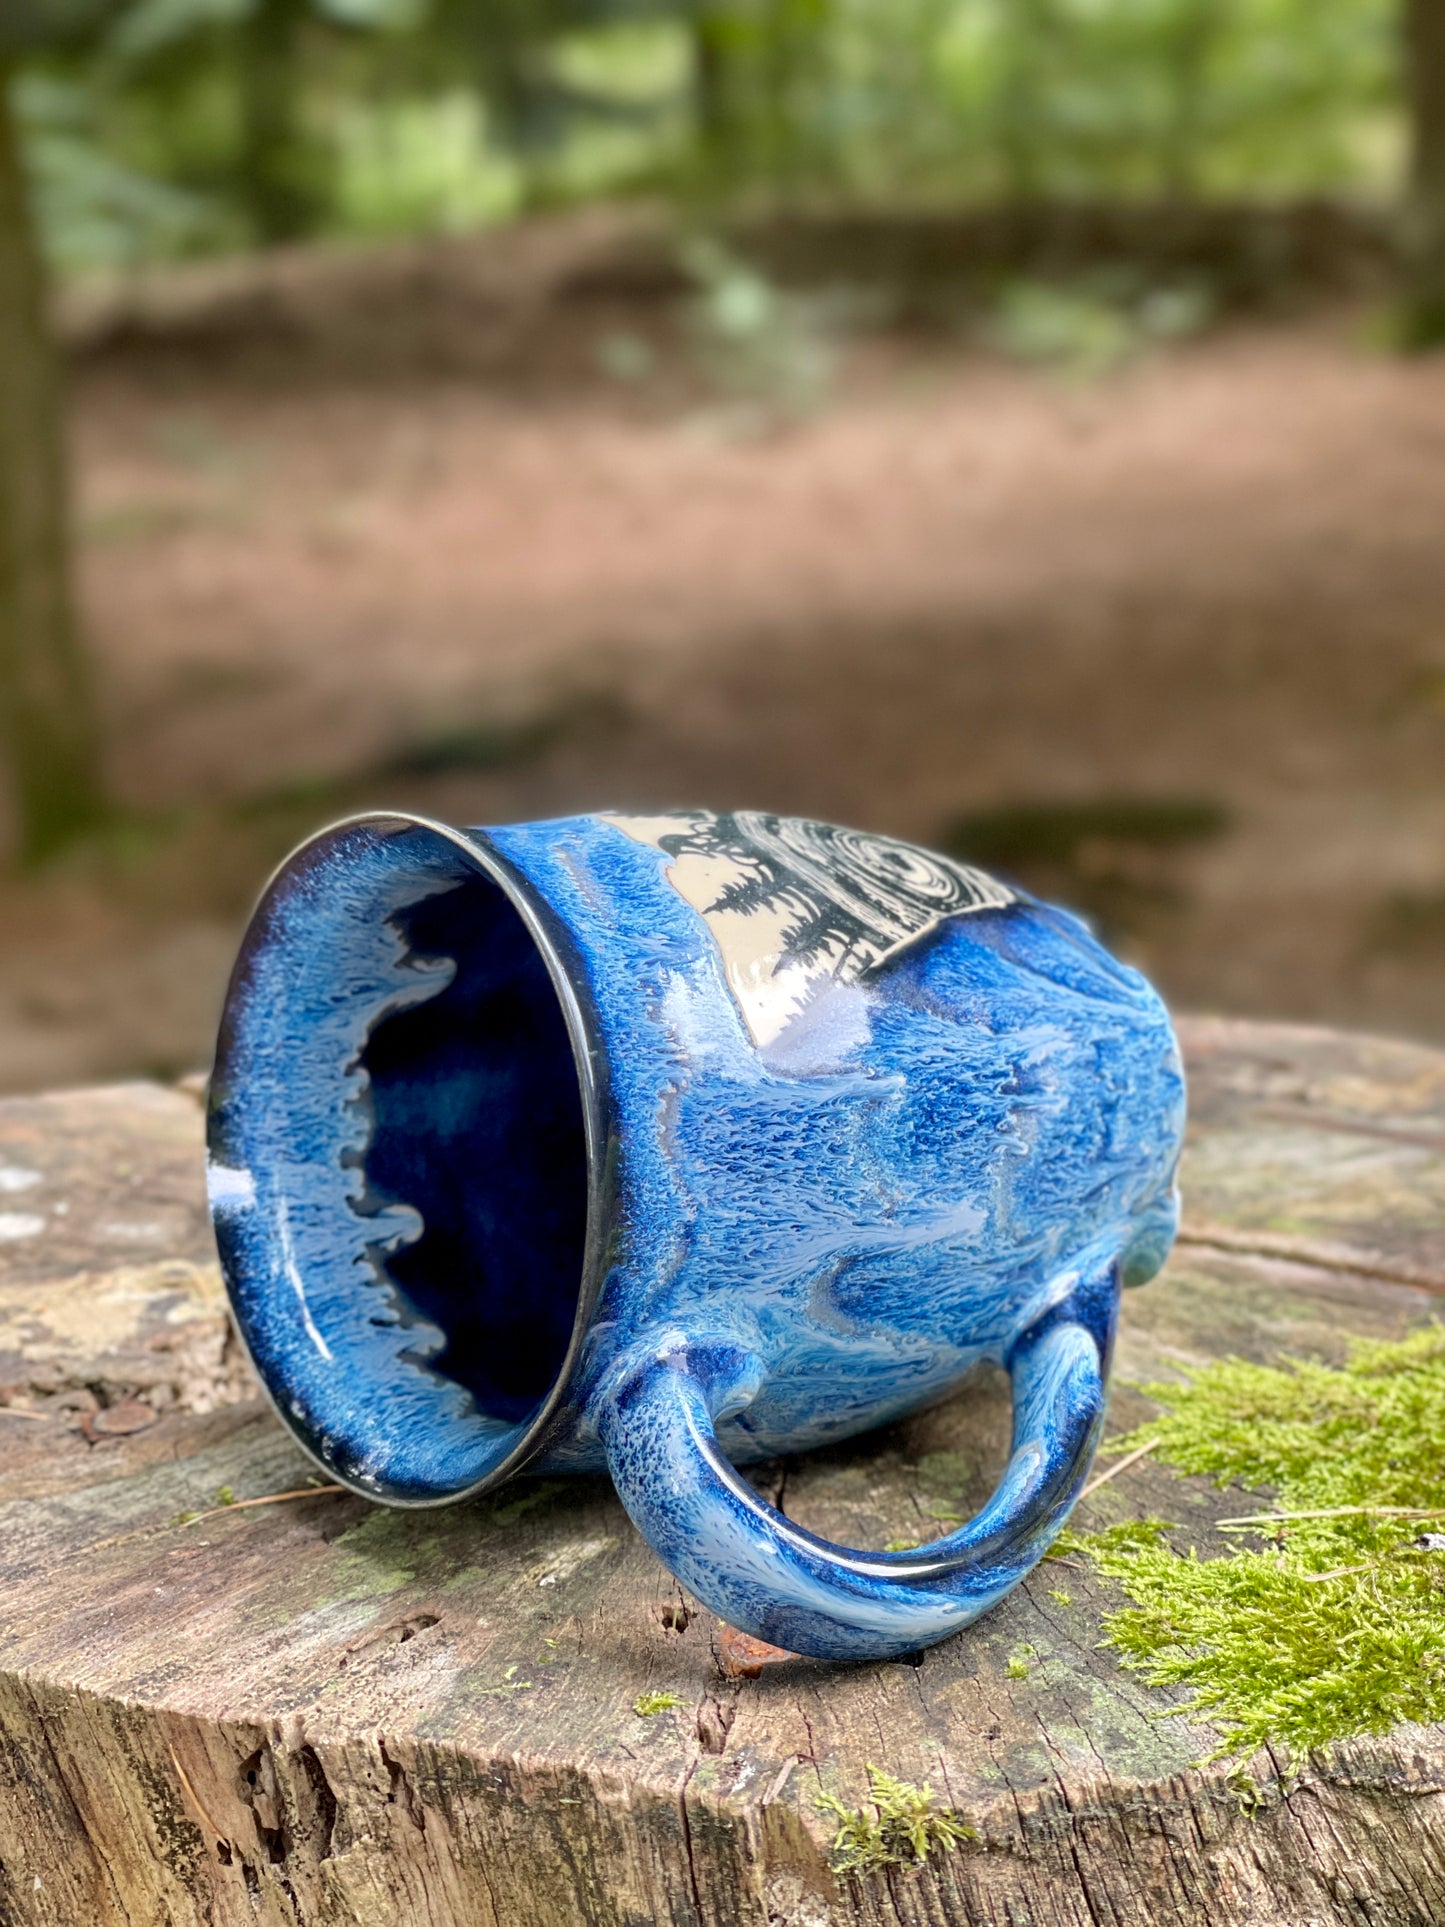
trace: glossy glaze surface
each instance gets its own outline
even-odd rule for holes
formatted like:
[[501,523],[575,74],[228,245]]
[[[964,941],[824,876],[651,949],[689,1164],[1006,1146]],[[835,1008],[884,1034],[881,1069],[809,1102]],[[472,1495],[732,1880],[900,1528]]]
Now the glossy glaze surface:
[[[281,872],[248,934],[228,1001],[211,1107],[212,1192],[224,1265],[241,1329],[286,1423],[334,1475],[393,1503],[435,1503],[527,1471],[611,1470],[630,1513],[680,1578],[732,1622],[791,1649],[848,1658],[902,1651],[947,1635],[994,1601],[1041,1555],[1077,1492],[1097,1438],[1117,1289],[1157,1270],[1172,1238],[1184,1091],[1173,1035],[1158,997],[1070,918],[973,871],[898,844],[788,819],[693,812],[665,818],[588,817],[462,833],[391,816],[324,832]],[[1014,1461],[988,1508],[947,1540],[911,1553],[863,1555],[824,1545],[770,1511],[732,1465],[837,1439],[939,1398],[983,1357],[1008,1365],[1015,1385]]]

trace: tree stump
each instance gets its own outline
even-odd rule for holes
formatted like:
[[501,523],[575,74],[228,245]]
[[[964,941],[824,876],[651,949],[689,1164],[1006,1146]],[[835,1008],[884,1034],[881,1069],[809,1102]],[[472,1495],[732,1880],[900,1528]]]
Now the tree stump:
[[[1445,1918],[1445,1732],[1418,1727],[1332,1749],[1286,1781],[1262,1754],[1247,1806],[1224,1765],[1199,1766],[1216,1742],[1097,1646],[1110,1591],[1099,1581],[1046,1567],[976,1627],[906,1663],[839,1666],[754,1652],[673,1586],[602,1481],[518,1481],[488,1499],[436,1512],[393,1512],[323,1490],[262,1402],[229,1331],[202,1200],[200,1107],[186,1092],[139,1085],[0,1103],[0,1897],[5,1923],[362,1927],[807,1927],[1165,1923],[1427,1923]],[[1219,1355],[1341,1354],[1350,1334],[1391,1336],[1438,1313],[1445,1288],[1445,1056],[1403,1044],[1290,1028],[1195,1020],[1182,1027],[1193,1081],[1184,1236],[1165,1275],[1127,1300],[1111,1421],[1116,1430],[1149,1415],[1135,1382]],[[851,1545],[929,1536],[984,1497],[1005,1451],[1007,1393],[992,1377],[904,1424],[757,1474],[790,1515]],[[918,1869],[834,1875],[820,1792],[862,1803],[870,1764],[933,1789],[977,1830],[977,1840]],[[1224,1549],[1210,1526],[1240,1499],[1143,1461],[1083,1501],[1081,1524],[1161,1512],[1190,1526],[1205,1553]],[[1025,1643],[1035,1656],[1021,1679],[1007,1661]],[[648,1715],[646,1693],[676,1696]]]

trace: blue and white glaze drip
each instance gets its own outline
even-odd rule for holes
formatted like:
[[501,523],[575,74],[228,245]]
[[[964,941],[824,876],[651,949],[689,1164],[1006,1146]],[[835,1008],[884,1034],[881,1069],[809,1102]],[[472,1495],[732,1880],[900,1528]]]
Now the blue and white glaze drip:
[[[589,816],[469,832],[388,814],[323,831],[281,869],[247,934],[227,1002],[211,1105],[212,1200],[224,1268],[241,1330],[284,1421],[333,1476],[392,1504],[439,1504],[527,1472],[610,1471],[630,1515],[681,1581],[734,1625],[790,1650],[835,1658],[893,1656],[947,1636],[991,1606],[1041,1557],[1078,1493],[1098,1438],[1119,1287],[1154,1275],[1174,1235],[1185,1090],[1164,1006],[1139,974],[1113,961],[1078,921],[963,865],[884,839],[774,816],[688,812],[663,817]],[[820,1541],[772,1510],[733,1466],[845,1437],[939,1399],[984,1358],[1005,1364],[1014,1382],[1014,1456],[985,1511],[946,1538],[906,1553],[858,1553]]]

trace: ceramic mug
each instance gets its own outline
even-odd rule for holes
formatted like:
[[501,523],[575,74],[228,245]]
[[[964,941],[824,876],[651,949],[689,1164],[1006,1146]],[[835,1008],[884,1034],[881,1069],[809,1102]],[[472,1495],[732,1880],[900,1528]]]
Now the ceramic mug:
[[[897,1655],[946,1637],[995,1603],[1043,1554],[1078,1493],[1099,1436],[1119,1290],[1156,1272],[1173,1238],[1185,1093],[1176,1043],[1162,1002],[1074,919],[970,867],[884,838],[774,815],[689,811],[650,817],[607,814],[467,831],[399,813],[361,817],[323,831],[283,864],[256,910],[230,983],[209,1104],[210,1191],[223,1268],[241,1334],[284,1423],[329,1475],[378,1501],[424,1507],[484,1492],[516,1472],[608,1471],[637,1526],[682,1583],[733,1625],[791,1651],[836,1659]],[[819,1539],[772,1508],[734,1467],[838,1440],[945,1398],[981,1360],[1002,1362],[1013,1380],[1013,1453],[989,1504],[956,1532],[909,1552],[854,1551]]]

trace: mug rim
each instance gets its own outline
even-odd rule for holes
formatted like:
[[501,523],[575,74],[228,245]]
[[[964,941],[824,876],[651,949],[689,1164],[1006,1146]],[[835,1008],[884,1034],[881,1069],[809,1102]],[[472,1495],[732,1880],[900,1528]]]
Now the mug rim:
[[[605,1046],[581,968],[569,968],[566,952],[575,946],[566,927],[545,897],[480,828],[469,830],[405,809],[375,809],[336,819],[303,838],[272,870],[257,895],[226,990],[222,1011],[221,1038],[236,985],[250,953],[251,935],[263,908],[296,861],[315,847],[349,830],[426,830],[452,845],[505,894],[542,958],[563,1015],[577,1075],[583,1121],[587,1187],[586,1225],[576,1307],[567,1348],[548,1392],[507,1453],[480,1478],[451,1492],[430,1495],[380,1494],[322,1457],[260,1368],[234,1304],[228,1305],[231,1325],[268,1403],[306,1456],[333,1481],[366,1498],[397,1509],[428,1510],[479,1497],[518,1473],[543,1448],[573,1381],[608,1269],[607,1252],[616,1215],[617,1165]],[[219,1040],[207,1102],[207,1139],[209,1152],[220,1045]]]

